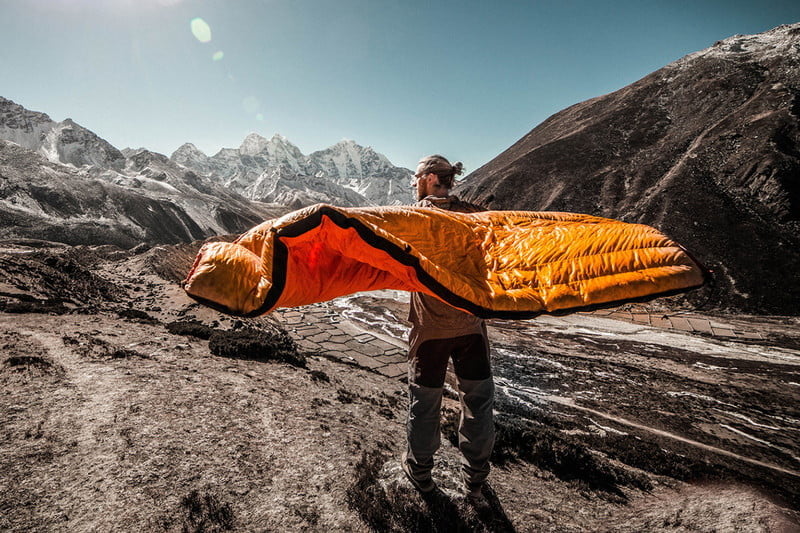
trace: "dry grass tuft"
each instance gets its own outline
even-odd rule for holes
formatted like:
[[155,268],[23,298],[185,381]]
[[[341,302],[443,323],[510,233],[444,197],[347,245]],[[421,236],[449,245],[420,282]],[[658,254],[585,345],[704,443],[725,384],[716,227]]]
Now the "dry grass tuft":
[[20,356],[13,356],[8,358],[3,361],[3,371],[14,374],[22,374],[33,377],[44,376],[62,376],[64,373],[64,369],[56,365],[46,358],[39,356],[31,356],[24,355]]
[[667,476],[684,481],[692,481],[718,478],[723,476],[723,470],[708,463],[700,462],[667,450],[655,443],[632,435],[617,435],[611,434],[603,436],[597,435],[586,437],[589,445],[602,449],[604,453],[625,464],[659,475]]
[[[495,417],[496,440],[491,459],[492,463],[499,466],[518,461],[528,462],[552,473],[563,481],[575,482],[591,490],[600,491],[613,499],[626,500],[620,486],[628,486],[643,490],[652,490],[652,484],[645,476],[634,474],[613,464],[598,454],[593,453],[582,443],[573,437],[533,422],[503,413],[498,413]],[[454,445],[458,445],[457,429],[458,425],[458,412],[451,411],[446,413],[442,426],[443,433]]]
[[213,533],[232,530],[235,525],[234,514],[230,503],[221,501],[214,492],[207,490],[193,490],[181,500],[181,505],[186,514],[181,529],[183,533]]
[[147,313],[143,311],[131,308],[127,308],[122,310],[117,313],[120,318],[131,320],[144,323],[157,323],[157,320],[155,319]]
[[247,328],[234,331],[214,331],[209,340],[209,348],[212,354],[222,357],[263,361],[279,361],[288,363],[292,365],[304,368],[306,367],[306,360],[304,355],[300,353],[294,340],[286,333],[281,331],[271,332]]
[[325,372],[317,370],[313,370],[309,373],[311,378],[311,379],[315,381],[320,382],[330,383],[330,378]]
[[209,340],[215,329],[198,321],[186,321],[181,321],[171,322],[166,325],[167,330],[172,334],[194,337],[200,339]]
[[65,306],[61,300],[57,299],[47,299],[45,300],[21,301],[14,301],[0,302],[0,310],[7,313],[22,314],[29,313],[52,314],[60,315],[68,313],[71,310]]

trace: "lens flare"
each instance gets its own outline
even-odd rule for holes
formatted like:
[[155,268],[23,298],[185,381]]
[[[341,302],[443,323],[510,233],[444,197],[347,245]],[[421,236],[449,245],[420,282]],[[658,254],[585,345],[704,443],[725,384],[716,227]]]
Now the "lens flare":
[[257,121],[259,121],[263,122],[264,120],[264,115],[261,113],[257,113],[255,117]]
[[221,61],[224,57],[224,52],[222,51],[216,51],[212,56],[212,60],[216,62],[219,61]]
[[203,19],[198,17],[191,20],[190,25],[192,33],[197,40],[203,43],[211,42],[211,28]]
[[259,110],[260,104],[259,100],[253,96],[248,96],[243,100],[242,105],[245,111],[249,113],[255,113]]

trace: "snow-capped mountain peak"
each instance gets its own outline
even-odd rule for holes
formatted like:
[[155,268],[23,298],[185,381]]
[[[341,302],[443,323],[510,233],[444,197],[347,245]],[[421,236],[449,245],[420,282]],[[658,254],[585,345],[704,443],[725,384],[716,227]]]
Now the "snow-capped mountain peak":
[[0,138],[14,142],[22,147],[39,153],[51,161],[80,167],[86,165],[118,170],[124,166],[124,157],[121,152],[97,135],[68,118],[60,122],[55,122],[46,114],[29,110],[10,100],[0,97]]
[[187,168],[192,169],[202,174],[206,174],[210,171],[209,162],[209,157],[201,150],[191,143],[184,143],[170,156],[170,160],[177,164]]
[[198,157],[208,157],[204,152],[191,143],[184,143],[173,153],[173,157],[176,154],[184,154],[193,156]]
[[[119,150],[70,118],[57,123],[43,113],[33,112],[5,98],[0,98],[0,175],[4,184],[0,189],[0,216],[14,224],[3,228],[4,234],[78,244],[115,244],[129,248],[143,242],[154,243],[189,241],[219,234],[239,232],[268,217],[274,216],[274,208],[249,201],[190,171],[164,156],[142,148]],[[189,144],[177,151],[200,161],[207,156]]]
[[162,184],[168,182],[181,183],[187,180],[179,168],[192,170],[200,181],[192,181],[191,186],[205,190],[206,184],[224,187],[254,200],[292,205],[327,202],[344,206],[367,205],[392,205],[410,203],[412,199],[407,184],[408,169],[394,167],[387,158],[370,147],[363,147],[351,139],[343,139],[327,149],[305,155],[283,135],[276,133],[268,139],[256,133],[248,134],[238,148],[224,148],[210,157],[191,143],[182,144],[168,159],[143,149],[121,151],[70,118],[57,123],[45,114],[28,110],[10,100],[0,97],[0,138],[16,143],[23,148],[37,152],[52,162],[87,168],[112,180],[155,180]]
[[41,147],[42,139],[55,123],[47,114],[31,111],[8,99],[0,97],[0,138],[11,141],[26,149],[37,151]]
[[267,150],[271,142],[271,141],[256,133],[250,133],[243,141],[239,148],[239,152],[243,155],[248,155],[253,156],[258,155]]
[[[386,157],[369,147],[362,147],[353,140],[345,139],[324,150],[305,155],[284,136],[276,133],[269,140],[258,134],[248,134],[238,149],[224,148],[212,157],[204,159],[185,145],[173,154],[172,161],[205,175],[251,199],[295,205],[299,202],[305,205],[310,201],[328,201],[342,205],[393,205],[411,202],[410,191],[405,187],[409,170],[393,166]],[[346,193],[347,189],[357,194]]]

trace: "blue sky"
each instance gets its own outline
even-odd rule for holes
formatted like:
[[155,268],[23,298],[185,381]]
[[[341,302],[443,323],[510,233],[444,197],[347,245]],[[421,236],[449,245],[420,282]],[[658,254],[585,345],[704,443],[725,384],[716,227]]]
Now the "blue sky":
[[[347,138],[372,147],[399,166],[414,167],[419,157],[436,152],[464,162],[468,172],[491,160],[551,114],[580,101],[614,91],[679,58],[734,34],[749,34],[800,21],[799,1],[567,1],[267,0],[0,0],[0,94],[30,109],[45,112],[57,121],[70,117],[120,148],[142,146],[168,155],[185,142],[192,142],[210,155],[223,147],[237,147],[248,133],[283,134],[306,154]],[[192,31],[192,19],[204,20],[211,32]]]

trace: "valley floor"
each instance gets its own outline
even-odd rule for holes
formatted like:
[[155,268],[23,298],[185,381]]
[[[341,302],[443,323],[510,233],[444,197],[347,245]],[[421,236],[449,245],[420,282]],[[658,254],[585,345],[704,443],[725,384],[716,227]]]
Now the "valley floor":
[[[0,365],[0,530],[21,531],[407,531],[800,531],[800,328],[794,318],[712,317],[707,322],[731,325],[731,331],[759,334],[749,338],[661,327],[594,314],[490,323],[497,392],[498,441],[487,506],[477,509],[466,502],[457,480],[458,452],[452,443],[458,402],[451,394],[445,404],[441,458],[434,476],[441,490],[422,499],[403,478],[397,460],[403,447],[406,400],[403,368],[404,304],[395,293],[367,294],[244,321],[222,316],[187,299],[175,281],[191,252],[165,248],[139,254],[26,244],[4,245],[0,253],[0,345],[3,349]],[[284,328],[295,339],[305,360],[268,360],[273,335]],[[221,332],[237,331],[262,347],[266,354],[230,356]]]

